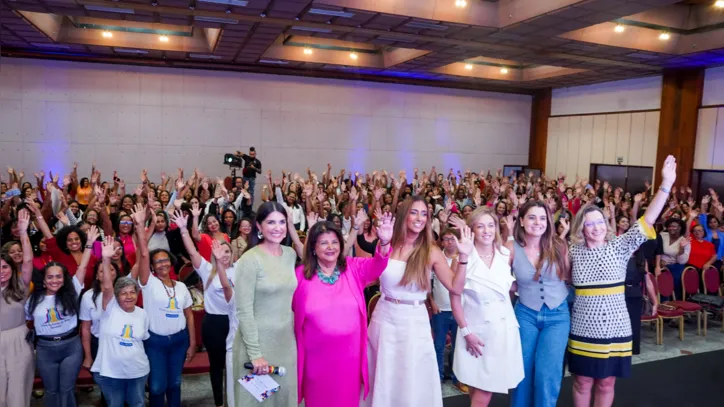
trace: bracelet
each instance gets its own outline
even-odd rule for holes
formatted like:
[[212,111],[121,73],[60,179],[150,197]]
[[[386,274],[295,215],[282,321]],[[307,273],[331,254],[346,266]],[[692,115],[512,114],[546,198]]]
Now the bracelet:
[[382,243],[380,243],[380,246],[385,246],[390,244],[390,241]]
[[92,249],[93,247],[93,245],[86,245],[85,248],[88,249]]
[[470,335],[472,333],[467,326],[465,327],[461,327],[460,326],[459,331],[461,335],[462,333],[463,337]]
[[469,263],[466,261],[464,262],[458,262],[458,265],[466,265]]
[[507,241],[514,241],[514,237],[512,236],[508,236]]
[[668,194],[672,191],[662,186],[661,187],[660,185],[659,190]]
[[359,231],[359,227],[357,226],[352,228],[355,228],[353,229]]

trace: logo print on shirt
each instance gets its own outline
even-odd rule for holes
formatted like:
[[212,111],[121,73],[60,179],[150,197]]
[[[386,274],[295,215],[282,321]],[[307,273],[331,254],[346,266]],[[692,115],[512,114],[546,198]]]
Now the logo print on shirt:
[[63,321],[63,317],[62,316],[55,307],[51,307],[47,309],[46,314],[46,319],[45,323],[48,324],[58,323]]
[[[178,303],[176,297],[171,297],[168,302],[167,311],[179,311]],[[179,317],[178,313],[166,313],[166,317],[169,318],[179,318]]]
[[130,347],[133,346],[133,343],[126,340],[130,340],[134,339],[133,330],[133,325],[131,324],[124,324],[123,328],[121,332],[121,340],[119,344],[122,346]]

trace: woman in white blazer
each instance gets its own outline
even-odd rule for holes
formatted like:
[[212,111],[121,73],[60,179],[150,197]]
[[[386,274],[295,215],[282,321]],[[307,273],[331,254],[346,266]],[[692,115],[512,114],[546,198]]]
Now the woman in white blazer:
[[[468,225],[473,232],[475,249],[469,257],[465,285],[462,295],[450,294],[452,311],[459,327],[454,354],[453,370],[458,380],[470,387],[471,407],[487,407],[493,393],[508,393],[509,389],[515,388],[524,377],[524,371],[519,328],[511,302],[510,293],[515,290],[515,280],[511,273],[511,260],[509,250],[502,246],[498,219],[491,207],[481,207],[474,211],[468,219]],[[459,228],[465,225],[459,220]]]

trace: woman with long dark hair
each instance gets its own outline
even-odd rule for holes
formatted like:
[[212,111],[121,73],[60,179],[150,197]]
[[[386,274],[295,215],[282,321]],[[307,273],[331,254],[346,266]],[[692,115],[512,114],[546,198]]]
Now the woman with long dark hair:
[[[344,239],[340,228],[329,220],[313,224],[308,233],[302,265],[296,268],[298,285],[292,305],[297,346],[299,403],[304,400],[306,407],[324,407],[333,405],[340,407],[358,407],[361,391],[364,399],[369,391],[366,338],[367,334],[367,316],[364,295],[365,286],[379,278],[387,265],[390,245],[380,246],[372,259],[345,257]],[[380,224],[378,234],[383,241],[390,242],[394,221],[390,213],[385,216],[379,214]],[[363,223],[367,215],[361,209],[357,215],[357,224]],[[336,384],[332,388],[328,385],[332,381]]]
[[[83,351],[78,331],[79,295],[82,290],[87,264],[91,257],[92,246],[87,245],[77,271],[72,278],[64,264],[55,261],[47,264],[43,270],[34,273],[33,279],[34,289],[26,304],[26,319],[35,321],[34,327],[37,341],[36,350],[36,367],[43,381],[45,392],[45,406],[55,406],[72,407],[76,405],[74,392],[75,384],[83,358]],[[94,241],[98,236],[98,229],[92,225],[87,236]]]
[[191,235],[197,244],[199,254],[206,260],[210,261],[211,257],[213,240],[224,241],[230,244],[230,239],[228,235],[221,231],[219,222],[215,215],[211,214],[205,215],[201,221],[201,233],[199,230],[199,217],[204,210],[199,207],[198,203],[194,203],[191,208],[192,220],[192,226]]
[[24,309],[33,269],[33,254],[27,230],[30,222],[30,217],[27,210],[19,210],[17,221],[23,254],[20,269],[6,253],[0,254],[0,322],[0,385],[0,405],[7,406],[29,406],[34,374],[33,352],[32,345],[25,340],[28,330],[25,323],[25,313]]
[[239,259],[247,247],[250,236],[252,229],[252,220],[248,218],[242,218],[239,223],[238,228],[238,233],[236,238],[231,242],[233,261],[235,262]]
[[370,394],[362,404],[373,407],[416,406],[442,407],[442,398],[436,354],[430,330],[429,318],[425,303],[430,286],[432,272],[451,293],[459,295],[463,292],[468,255],[473,251],[472,233],[467,226],[461,230],[461,238],[458,242],[459,255],[457,271],[452,272],[442,252],[433,240],[430,218],[426,201],[419,195],[406,200],[399,206],[391,241],[379,241],[379,247],[390,245],[393,252],[386,268],[380,277],[380,289],[382,295],[371,319],[368,334],[368,351]]
[[[275,378],[281,386],[279,392],[265,402],[272,407],[296,407],[298,402],[297,391],[297,356],[291,307],[292,299],[297,283],[294,267],[297,256],[303,256],[303,246],[290,220],[291,216],[282,205],[274,201],[267,201],[259,207],[250,237],[249,245],[237,264],[234,277],[239,284],[235,290],[236,315],[239,323],[238,333],[235,337],[233,349],[234,359],[234,377],[239,378],[251,373],[258,374],[269,374],[269,364],[287,367],[287,376]],[[257,403],[256,399],[236,382],[234,386],[235,401],[236,407],[244,407]],[[294,244],[294,249],[282,244],[290,235]],[[242,365],[250,361],[254,368],[250,372]]]
[[562,378],[561,372],[570,325],[570,315],[567,302],[568,290],[565,283],[570,279],[569,274],[570,268],[566,243],[557,235],[549,208],[543,201],[530,200],[519,209],[519,217],[514,223],[511,216],[505,221],[509,228],[514,227],[510,234],[515,239],[508,242],[512,259],[512,271],[517,281],[518,301],[515,306],[515,312],[519,325],[525,376],[512,394],[511,406],[516,407],[554,407],[558,400]]

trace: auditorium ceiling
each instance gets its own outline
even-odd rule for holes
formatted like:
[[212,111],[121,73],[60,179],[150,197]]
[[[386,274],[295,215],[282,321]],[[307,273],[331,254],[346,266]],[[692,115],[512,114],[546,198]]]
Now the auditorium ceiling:
[[352,79],[522,93],[531,93],[542,88],[556,88],[660,74],[663,69],[724,65],[724,0],[632,0],[295,0],[0,0],[0,42],[3,57],[24,57],[185,68],[211,69]]

